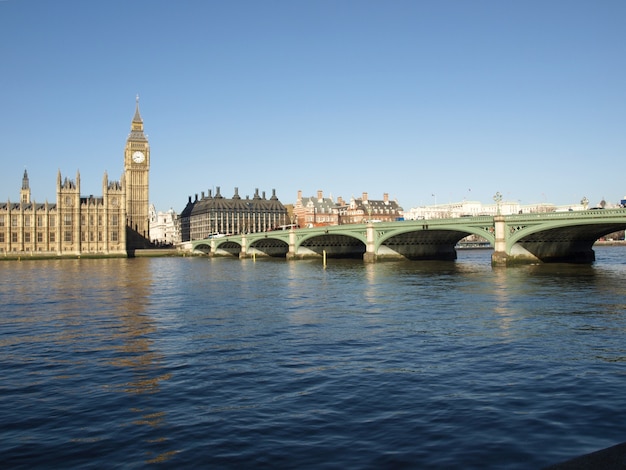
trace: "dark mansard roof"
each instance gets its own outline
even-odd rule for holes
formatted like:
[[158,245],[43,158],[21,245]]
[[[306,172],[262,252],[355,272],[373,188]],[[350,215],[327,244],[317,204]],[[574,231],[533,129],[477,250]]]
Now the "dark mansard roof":
[[224,198],[217,186],[215,196],[209,189],[207,197],[203,193],[201,198],[196,198],[193,202],[190,196],[188,203],[181,213],[181,218],[201,214],[212,212],[229,212],[233,213],[264,212],[273,212],[286,213],[284,205],[278,200],[274,189],[271,197],[267,200],[264,193],[260,195],[257,188],[253,197],[246,196],[242,199],[238,192],[238,188],[235,188],[235,192],[232,198]]

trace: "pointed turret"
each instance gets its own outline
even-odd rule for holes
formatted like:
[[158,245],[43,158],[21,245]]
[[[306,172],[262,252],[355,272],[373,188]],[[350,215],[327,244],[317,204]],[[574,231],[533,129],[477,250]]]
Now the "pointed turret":
[[30,203],[31,194],[29,184],[29,180],[27,172],[27,170],[25,169],[22,182],[22,187],[20,193],[20,199],[21,203],[27,204]]
[[144,133],[143,121],[140,114],[139,105],[139,97],[137,94],[136,101],[136,108],[134,116],[131,125],[131,132],[129,136],[129,140],[137,141],[146,142],[147,140]]
[[136,98],[136,109],[135,114],[132,122],[143,123],[140,113],[139,108],[139,95],[137,95]]
[[25,169],[22,182],[22,190],[26,190],[29,189],[29,180],[27,170]]

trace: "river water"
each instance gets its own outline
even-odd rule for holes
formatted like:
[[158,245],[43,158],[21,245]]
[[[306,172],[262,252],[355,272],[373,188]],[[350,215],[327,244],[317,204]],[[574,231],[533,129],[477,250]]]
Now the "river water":
[[594,265],[547,265],[492,269],[488,250],[461,250],[456,262],[389,262],[368,265],[356,260],[330,260],[325,270],[320,261],[248,260],[193,258],[19,261],[0,263],[0,455],[4,467],[125,468],[156,466],[171,468],[538,468],[625,441],[626,372],[626,247],[597,247]]

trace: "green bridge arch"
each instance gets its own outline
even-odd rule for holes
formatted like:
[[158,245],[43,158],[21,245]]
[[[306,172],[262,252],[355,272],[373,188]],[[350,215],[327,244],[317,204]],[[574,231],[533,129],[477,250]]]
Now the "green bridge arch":
[[487,216],[343,225],[245,234],[212,238],[187,243],[186,248],[192,251],[200,251],[212,256],[230,256],[244,258],[260,256],[283,257],[287,259],[302,259],[323,256],[349,258],[361,258],[368,262],[390,259],[424,260],[431,259],[456,260],[456,244],[468,235],[477,235],[487,240],[494,249],[492,260],[494,267],[522,263],[551,262],[593,262],[595,257],[592,247],[595,241],[602,236],[626,228],[626,209],[615,209],[502,216]]
[[[589,263],[595,260],[594,244],[600,237],[626,228],[626,209],[611,209],[609,210],[593,210],[536,214],[511,215],[504,218],[505,234],[505,241],[504,248],[497,246],[493,262],[498,265],[498,257],[504,257],[504,264],[512,264],[534,262],[562,262]],[[496,217],[496,224],[501,222]]]

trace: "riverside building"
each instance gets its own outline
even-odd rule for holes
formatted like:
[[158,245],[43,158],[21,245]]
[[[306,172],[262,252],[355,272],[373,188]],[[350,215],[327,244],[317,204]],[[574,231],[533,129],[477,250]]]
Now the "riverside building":
[[36,202],[31,196],[31,190],[27,170],[23,176],[19,202],[0,203],[0,256],[20,255],[127,255],[135,249],[149,247],[148,185],[150,150],[144,131],[137,98],[136,109],[131,124],[131,131],[127,139],[124,155],[124,171],[119,181],[110,181],[106,172],[102,179],[102,196],[81,196],[80,174],[77,170],[75,179],[63,178],[60,171],[57,175],[56,192],[56,203]]
[[403,217],[403,209],[396,200],[390,200],[388,193],[384,193],[382,200],[370,199],[367,192],[363,192],[360,198],[351,197],[350,202],[344,201],[342,197],[338,197],[336,202],[330,197],[324,197],[323,191],[317,190],[317,197],[303,197],[301,189],[297,194],[297,199],[293,211],[296,224],[301,227],[310,227],[366,223],[370,221],[375,222],[386,222],[398,220]]
[[182,242],[202,239],[218,235],[262,232],[278,229],[290,223],[287,209],[277,198],[275,189],[272,190],[272,196],[267,200],[264,192],[260,196],[257,188],[253,197],[246,196],[245,199],[240,197],[236,188],[232,198],[224,198],[221,194],[219,186],[214,196],[211,189],[206,194],[202,191],[200,199],[196,193],[194,201],[190,196],[186,206],[180,215],[180,234]]
[[157,211],[154,205],[150,204],[149,208],[150,226],[149,230],[151,242],[157,246],[169,246],[180,242],[178,216],[175,211],[171,208],[167,211]]

